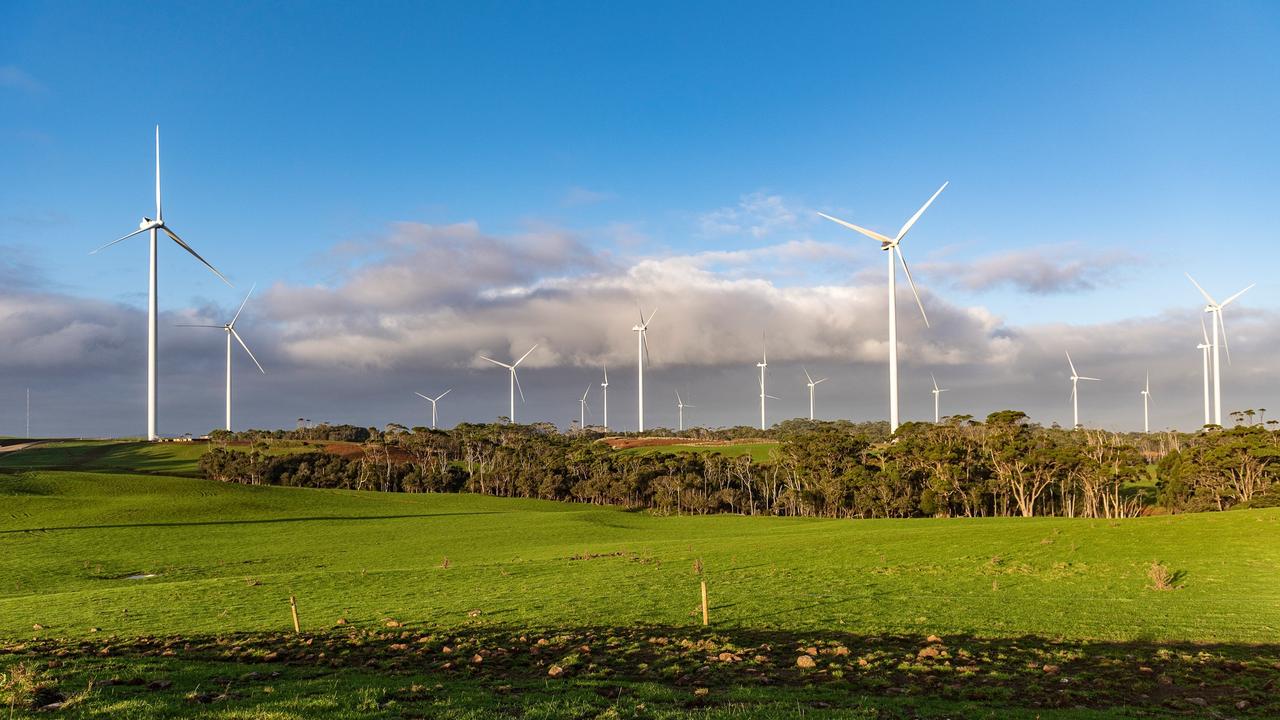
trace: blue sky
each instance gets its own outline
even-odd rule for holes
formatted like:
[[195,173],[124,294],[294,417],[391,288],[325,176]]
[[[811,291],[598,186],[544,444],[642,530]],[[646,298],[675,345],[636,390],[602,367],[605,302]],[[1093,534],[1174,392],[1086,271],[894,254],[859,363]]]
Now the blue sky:
[[[385,258],[374,246],[400,222],[439,226],[469,222],[496,238],[563,231],[612,263],[809,241],[849,246],[850,257],[784,267],[769,259],[736,265],[733,275],[766,277],[778,288],[880,282],[882,258],[869,243],[814,216],[819,209],[883,230],[894,230],[945,179],[952,183],[904,245],[922,284],[957,308],[984,308],[1012,327],[1139,321],[1198,304],[1184,269],[1222,296],[1257,281],[1241,310],[1275,307],[1280,287],[1265,273],[1276,261],[1278,147],[1272,135],[1280,117],[1280,7],[1273,3],[723,3],[185,4],[8,2],[0,10],[0,247],[38,290],[141,308],[145,300],[144,242],[89,257],[88,250],[130,230],[151,206],[151,127],[162,127],[166,219],[239,286],[337,287],[356,265]],[[234,307],[238,297],[169,246],[162,250],[162,308]],[[1001,274],[1029,252],[1063,277],[1031,292]]]

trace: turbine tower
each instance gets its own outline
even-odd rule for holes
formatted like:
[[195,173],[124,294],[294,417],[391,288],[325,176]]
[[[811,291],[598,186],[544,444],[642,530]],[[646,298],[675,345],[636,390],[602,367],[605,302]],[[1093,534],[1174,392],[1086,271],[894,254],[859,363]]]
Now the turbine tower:
[[766,393],[766,388],[767,352],[767,348],[762,348],[762,361],[756,365],[760,370],[760,430],[767,430],[766,417],[766,398],[771,399],[780,399]]
[[646,320],[641,308],[640,313],[640,323],[631,329],[637,333],[638,363],[638,432],[644,432],[644,368],[649,355],[647,343],[647,329],[656,311],[656,307]]
[[1149,410],[1148,406],[1150,397],[1151,395],[1149,387],[1149,371],[1146,375],[1146,380],[1144,390],[1140,393],[1143,398],[1144,418],[1144,433],[1149,433]]
[[588,407],[586,402],[591,386],[589,383],[579,403],[580,405],[580,422],[579,429],[586,429],[585,416],[588,410]]
[[939,387],[933,374],[931,373],[931,379],[933,387],[932,393],[933,395],[935,407],[935,424],[940,423],[939,400],[939,397],[942,392],[948,391],[948,389],[940,388]]
[[1204,425],[1208,425],[1212,422],[1210,398],[1210,350],[1212,346],[1209,341],[1202,314],[1201,318],[1202,330],[1202,343],[1197,345],[1197,349],[1202,349]]
[[1073,429],[1081,428],[1078,415],[1078,390],[1077,385],[1079,380],[1100,381],[1099,378],[1080,376],[1076,370],[1068,352],[1066,352],[1067,357],[1071,371],[1070,379],[1072,380],[1073,425]]
[[1220,359],[1218,348],[1219,331],[1221,328],[1223,349],[1226,353],[1228,364],[1231,360],[1222,313],[1223,308],[1252,288],[1254,284],[1248,286],[1220,303],[1216,302],[1188,273],[1187,277],[1207,301],[1204,312],[1213,314],[1211,321],[1214,328],[1212,341],[1213,397],[1213,423],[1222,426],[1221,407]]
[[522,356],[512,364],[503,363],[484,356],[480,356],[481,359],[489,362],[495,365],[508,369],[510,374],[510,408],[509,423],[515,424],[515,397],[518,390],[522,402],[524,402],[523,392],[518,379],[516,369],[520,363],[528,357],[539,345],[535,344]]
[[817,380],[813,379],[806,369],[802,367],[807,379],[807,385],[809,396],[809,418],[811,421],[815,419],[815,391],[816,385],[827,380],[825,377]]
[[246,297],[230,322],[220,325],[183,324],[178,327],[201,327],[222,329],[226,335],[226,387],[225,410],[225,430],[232,431],[232,342],[233,338],[240,344],[261,372],[265,375],[265,371],[239,334],[235,331],[235,324],[243,311],[256,285],[253,285]]
[[431,424],[431,429],[435,430],[437,426],[437,406],[440,399],[441,399],[451,391],[451,388],[440,395],[434,398],[425,395],[421,393],[415,392],[415,395],[431,403],[432,407]]
[[944,183],[924,205],[907,221],[892,239],[879,233],[822,213],[817,213],[821,216],[880,242],[882,250],[888,253],[889,388],[890,402],[890,418],[891,432],[895,432],[899,424],[898,397],[896,296],[896,273],[895,254],[901,264],[927,328],[929,324],[928,319],[901,250],[900,243],[912,227],[943,190],[948,186],[949,181]]
[[686,407],[691,408],[697,407],[692,405],[683,403],[683,402],[678,390],[675,393],[677,401],[678,415],[678,428],[680,431],[684,431],[683,411]]
[[163,218],[161,204],[159,129],[157,124],[155,131],[156,162],[155,169],[155,190],[156,206],[155,219],[143,217],[138,229],[91,252],[95,254],[130,237],[149,231],[150,239],[148,318],[148,375],[147,396],[148,418],[148,440],[157,440],[157,362],[158,328],[158,232],[162,231],[181,247],[197,259],[229,286],[232,285],[225,277],[168,227]]
[[609,385],[607,374],[607,364],[604,367],[604,379],[601,384],[602,390],[602,402],[603,426],[607,431],[608,427],[608,414],[607,393],[607,389]]

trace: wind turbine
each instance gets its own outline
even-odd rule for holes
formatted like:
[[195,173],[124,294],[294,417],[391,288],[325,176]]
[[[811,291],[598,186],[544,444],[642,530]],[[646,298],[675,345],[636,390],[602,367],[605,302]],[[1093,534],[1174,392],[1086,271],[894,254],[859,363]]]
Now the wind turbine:
[[682,432],[684,428],[683,417],[683,410],[686,408],[692,408],[697,407],[690,404],[683,403],[683,402],[678,390],[675,393],[677,401],[678,413],[678,429]]
[[943,190],[948,186],[949,181],[944,183],[924,205],[907,221],[892,239],[884,235],[823,213],[817,213],[821,216],[870,238],[880,241],[882,250],[888,252],[888,293],[890,418],[891,432],[896,431],[899,424],[898,399],[896,296],[896,273],[895,254],[901,264],[927,328],[929,322],[899,244],[912,227]]
[[766,398],[771,399],[781,399],[774,396],[766,394],[766,390],[765,379],[767,366],[767,348],[762,348],[762,361],[756,365],[760,370],[760,430],[767,430],[766,417]]
[[806,369],[802,367],[806,376],[809,395],[810,415],[809,420],[815,420],[815,391],[816,385],[827,380],[825,377],[817,380],[813,379]]
[[1248,286],[1220,303],[1216,302],[1188,273],[1187,277],[1207,301],[1204,312],[1213,314],[1212,324],[1214,328],[1212,344],[1213,362],[1213,394],[1214,424],[1221,426],[1221,400],[1220,361],[1218,349],[1218,343],[1219,329],[1221,328],[1223,347],[1226,353],[1228,363],[1231,362],[1225,327],[1222,316],[1223,308],[1252,288],[1254,284]]
[[232,342],[233,338],[240,344],[261,372],[265,375],[265,371],[239,334],[235,331],[235,324],[243,311],[256,285],[253,285],[239,308],[230,322],[220,325],[192,324],[182,324],[178,327],[201,327],[222,329],[226,335],[226,388],[225,411],[225,430],[232,431]]
[[1076,370],[1068,352],[1066,354],[1071,369],[1072,391],[1073,413],[1073,430],[1080,427],[1078,415],[1078,391],[1077,384],[1079,380],[1100,381],[1099,378],[1080,376]]
[[607,389],[609,385],[607,374],[607,364],[604,367],[604,379],[601,384],[602,390],[602,400],[603,426],[607,431],[608,427],[608,416],[607,393]]
[[1144,418],[1144,433],[1149,433],[1149,413],[1148,408],[1149,400],[1151,395],[1149,387],[1149,373],[1147,373],[1144,390],[1139,393],[1143,396]]
[[156,210],[154,219],[143,216],[138,229],[91,252],[95,254],[130,237],[149,231],[150,235],[148,324],[148,378],[147,395],[148,417],[148,440],[157,439],[157,364],[158,328],[158,232],[162,231],[181,247],[197,259],[229,286],[232,285],[223,275],[177,235],[165,222],[162,215],[160,173],[159,128],[157,124],[155,131],[156,162],[155,185]]
[[644,432],[644,366],[649,354],[647,343],[647,329],[656,311],[656,307],[646,320],[641,308],[640,313],[640,324],[633,326],[632,330],[637,333],[638,349],[638,432]]
[[940,388],[939,387],[933,374],[930,373],[933,386],[932,394],[933,394],[935,406],[935,424],[940,423],[939,402],[940,393],[948,391],[948,389]]
[[1204,425],[1208,425],[1212,422],[1210,402],[1210,350],[1212,346],[1209,341],[1202,314],[1201,318],[1203,342],[1196,347],[1202,350],[1203,384]]
[[512,364],[508,364],[483,356],[479,356],[484,360],[501,367],[508,369],[510,374],[510,409],[509,422],[515,424],[515,397],[518,390],[523,403],[524,401],[523,392],[518,379],[516,369],[520,363],[528,357],[539,345],[535,344],[522,356]]
[[441,399],[451,391],[451,388],[440,395],[434,398],[425,395],[421,393],[415,392],[415,395],[431,403],[432,407],[431,429],[435,430],[437,426],[437,405],[440,399]]
[[580,422],[579,429],[586,429],[585,416],[589,408],[588,407],[586,401],[588,395],[591,387],[590,383],[579,401],[580,405]]

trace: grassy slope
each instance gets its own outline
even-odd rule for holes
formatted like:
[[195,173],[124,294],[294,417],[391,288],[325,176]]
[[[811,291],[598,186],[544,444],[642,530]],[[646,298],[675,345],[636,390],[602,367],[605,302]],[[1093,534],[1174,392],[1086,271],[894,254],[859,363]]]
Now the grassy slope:
[[679,453],[683,452],[706,453],[717,453],[731,458],[749,454],[755,462],[763,462],[769,460],[772,452],[778,448],[779,444],[775,442],[761,442],[757,443],[738,443],[722,445],[709,445],[679,444],[652,446],[642,446],[619,451],[628,454],[648,455],[660,453]]

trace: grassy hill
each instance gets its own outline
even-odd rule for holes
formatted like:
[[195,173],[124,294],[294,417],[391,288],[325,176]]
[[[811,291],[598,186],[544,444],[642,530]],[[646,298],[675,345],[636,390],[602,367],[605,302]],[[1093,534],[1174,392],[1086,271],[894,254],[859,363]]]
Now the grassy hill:
[[[0,456],[0,639],[50,653],[79,641],[121,646],[159,635],[198,642],[245,633],[261,639],[292,629],[287,598],[297,596],[304,631],[385,634],[388,619],[431,637],[486,637],[498,645],[523,636],[607,631],[621,639],[641,628],[702,640],[694,560],[701,560],[709,587],[712,627],[723,643],[876,645],[932,635],[1001,646],[992,653],[1018,659],[1032,647],[1109,648],[1119,657],[1206,642],[1225,658],[1280,659],[1275,643],[1280,626],[1280,509],[1107,521],[1058,518],[846,521],[726,516],[662,517],[607,508],[469,495],[413,495],[240,486],[154,473],[193,471],[200,446],[92,443],[27,449]],[[804,694],[788,684],[764,695],[741,677],[725,692],[763,713],[785,717]],[[905,713],[955,713],[960,705],[939,701],[906,702],[894,695],[873,704]],[[153,657],[127,666],[187,679],[199,674],[192,666]],[[160,693],[154,703],[139,705],[141,716],[183,715],[185,696]],[[1156,591],[1147,576],[1154,561],[1174,571],[1176,590]],[[100,659],[86,658],[69,667],[73,684],[102,669]],[[468,675],[453,694],[460,697],[488,686]],[[353,670],[336,682],[358,686],[369,679]],[[348,707],[354,718],[386,710],[376,701],[362,712]],[[336,689],[339,707],[360,700]],[[224,672],[244,672],[237,655]],[[573,692],[593,692],[586,676]],[[90,701],[82,712],[106,712]],[[669,682],[649,689],[661,697]],[[294,693],[309,686],[297,677]]]

